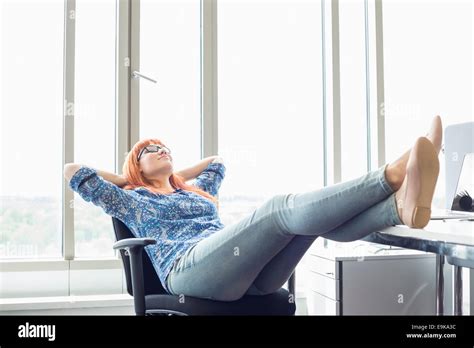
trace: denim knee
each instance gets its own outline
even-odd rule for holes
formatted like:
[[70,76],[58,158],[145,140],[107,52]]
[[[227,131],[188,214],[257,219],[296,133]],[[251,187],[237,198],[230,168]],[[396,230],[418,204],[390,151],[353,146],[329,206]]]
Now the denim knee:
[[291,211],[294,206],[294,194],[279,194],[281,195],[276,195],[271,198],[271,212],[271,216],[273,221],[278,228],[288,234],[290,234],[290,225]]

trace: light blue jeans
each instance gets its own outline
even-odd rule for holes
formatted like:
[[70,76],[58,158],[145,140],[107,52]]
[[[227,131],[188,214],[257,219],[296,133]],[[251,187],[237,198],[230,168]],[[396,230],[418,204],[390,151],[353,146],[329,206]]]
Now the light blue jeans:
[[266,201],[249,216],[226,227],[194,245],[175,263],[167,278],[167,286],[171,294],[190,296],[223,301],[234,301],[246,294],[255,295],[264,295],[277,291],[289,278],[305,253],[319,235],[330,240],[346,242],[362,239],[371,233],[393,225],[402,224],[397,212],[394,192],[387,182],[385,176],[386,165],[357,179],[309,192],[277,195]]

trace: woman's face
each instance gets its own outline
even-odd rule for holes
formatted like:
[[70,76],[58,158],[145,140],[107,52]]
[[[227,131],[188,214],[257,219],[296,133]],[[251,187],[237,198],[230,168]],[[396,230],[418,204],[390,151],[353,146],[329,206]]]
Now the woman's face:
[[155,144],[151,144],[146,147],[139,156],[139,162],[140,170],[146,178],[151,178],[166,175],[170,176],[173,172],[173,166],[171,154],[166,150],[166,147],[156,144],[159,148],[158,151],[154,151],[157,149],[154,145]]

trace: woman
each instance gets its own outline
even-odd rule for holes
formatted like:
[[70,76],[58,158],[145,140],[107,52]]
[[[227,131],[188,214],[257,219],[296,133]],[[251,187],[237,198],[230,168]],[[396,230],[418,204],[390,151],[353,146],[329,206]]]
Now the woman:
[[[70,181],[69,186],[86,200],[102,208],[106,213],[123,221],[137,237],[153,237],[158,242],[146,248],[163,286],[170,294],[191,296],[224,301],[235,301],[245,294],[264,295],[277,291],[287,280],[304,254],[318,236],[337,241],[354,241],[391,225],[403,224],[416,228],[423,228],[429,222],[431,204],[439,171],[438,155],[441,147],[442,133],[440,116],[433,119],[430,131],[426,136],[418,138],[414,146],[397,160],[359,178],[311,192],[276,195],[243,219],[226,227],[219,219],[215,198],[225,174],[225,166],[218,156],[207,157],[194,167],[175,173],[170,152],[161,141],[154,139],[143,140],[134,145],[127,157],[123,169],[123,177],[75,164],[66,164],[65,177]],[[192,186],[185,182],[196,178]]]

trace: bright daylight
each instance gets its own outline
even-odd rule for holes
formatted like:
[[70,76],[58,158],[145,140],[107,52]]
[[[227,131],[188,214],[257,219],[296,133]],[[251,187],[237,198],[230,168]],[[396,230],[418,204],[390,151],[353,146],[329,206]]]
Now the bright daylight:
[[[91,325],[90,334],[76,339],[74,329],[102,316],[110,317],[112,326],[148,332],[158,326],[166,343],[203,343],[200,332],[210,326],[200,316],[223,316],[221,334],[240,324],[244,337],[257,335],[270,317],[310,316],[308,331],[292,321],[278,323],[257,342],[282,341],[283,326],[302,332],[298,340],[318,326],[322,343],[425,343],[434,340],[450,345],[472,343],[473,336],[454,321],[474,318],[474,179],[473,1],[465,0],[0,0],[0,325],[9,325],[0,345],[46,343],[119,343],[115,334],[92,340],[102,324]],[[173,317],[193,316],[187,336],[179,333]],[[377,317],[403,316],[382,339],[383,326]],[[328,335],[336,318],[352,334]],[[150,336],[135,333],[128,342],[149,342]],[[137,316],[154,317],[141,326],[129,319]],[[251,316],[260,318],[253,325],[240,319]],[[362,326],[361,317],[380,328]],[[62,321],[67,316],[74,317],[74,325]],[[447,319],[437,328],[439,316]],[[414,320],[424,315],[426,323]]]

